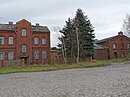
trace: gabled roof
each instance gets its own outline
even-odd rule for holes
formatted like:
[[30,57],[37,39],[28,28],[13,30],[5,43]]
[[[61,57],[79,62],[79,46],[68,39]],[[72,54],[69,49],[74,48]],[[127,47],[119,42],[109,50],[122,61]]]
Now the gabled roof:
[[111,39],[115,37],[114,35],[113,37],[109,37],[101,40],[96,41],[96,43],[106,42],[106,41]]

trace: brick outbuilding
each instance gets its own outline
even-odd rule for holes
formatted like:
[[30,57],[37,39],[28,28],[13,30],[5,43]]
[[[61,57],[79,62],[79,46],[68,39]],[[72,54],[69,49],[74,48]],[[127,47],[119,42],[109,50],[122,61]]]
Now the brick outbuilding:
[[96,46],[97,45],[101,47],[95,48],[95,54],[94,58],[99,60],[108,59],[113,59],[126,58],[130,58],[130,38],[124,35],[123,36],[123,32],[119,32],[117,36],[115,36],[103,39],[96,42]]
[[8,24],[0,24],[0,60],[11,60],[9,61],[18,60],[23,60],[25,64],[39,63],[43,64],[45,63],[49,63],[50,61],[50,32],[47,26],[40,26],[39,24],[33,25],[28,21],[24,19],[23,19],[15,23],[14,25],[13,22],[9,22]]

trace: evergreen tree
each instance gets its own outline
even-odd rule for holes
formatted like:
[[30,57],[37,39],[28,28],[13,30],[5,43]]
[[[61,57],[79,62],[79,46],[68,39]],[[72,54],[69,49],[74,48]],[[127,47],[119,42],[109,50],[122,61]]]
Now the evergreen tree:
[[[62,32],[62,37],[60,38],[62,43],[63,44],[65,45],[64,48],[65,46],[64,50],[65,50],[64,54],[68,62],[70,61],[72,62],[76,62],[77,60],[77,64],[79,60],[86,60],[88,58],[92,58],[92,57],[94,54],[94,36],[93,31],[94,33],[93,26],[91,24],[90,20],[85,16],[81,9],[78,9],[76,12],[76,14],[74,18],[72,19],[69,18],[67,22],[66,20],[66,24],[60,32],[61,34]],[[63,42],[64,39],[64,44]]]
[[93,31],[94,33],[93,27],[90,22],[90,20],[86,17],[88,16],[85,16],[81,9],[78,9],[76,13],[76,15],[74,19],[74,23],[76,28],[78,28],[79,37],[80,51],[80,59],[82,60],[86,60],[86,58],[91,58],[94,54],[94,43],[93,45],[94,41],[94,36]]

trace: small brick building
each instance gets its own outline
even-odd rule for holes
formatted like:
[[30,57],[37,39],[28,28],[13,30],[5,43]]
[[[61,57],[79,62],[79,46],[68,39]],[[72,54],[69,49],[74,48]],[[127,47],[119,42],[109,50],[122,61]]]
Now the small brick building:
[[94,58],[98,60],[113,59],[126,58],[130,58],[130,38],[124,35],[123,36],[123,32],[119,32],[117,36],[110,37],[102,40],[97,41],[96,43],[95,50],[95,54]]
[[17,22],[15,23],[17,24],[13,24],[13,22],[9,22],[8,24],[0,24],[0,60],[7,60],[11,61],[16,60],[23,60],[25,64],[37,63],[41,63],[42,64],[50,62],[50,32],[47,26],[40,26],[39,24],[33,25],[28,21],[24,19]]

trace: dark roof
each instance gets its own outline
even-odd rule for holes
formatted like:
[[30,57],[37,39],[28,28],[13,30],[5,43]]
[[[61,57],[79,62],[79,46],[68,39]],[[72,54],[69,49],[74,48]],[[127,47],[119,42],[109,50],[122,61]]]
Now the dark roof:
[[0,30],[8,30],[15,31],[16,29],[16,25],[10,24],[0,24]]
[[31,26],[31,31],[38,32],[50,32],[47,26]]
[[99,43],[104,42],[115,37],[114,35],[113,37],[109,37],[101,40],[96,41],[96,43]]
[[[17,28],[15,24],[0,24],[0,30],[6,30],[13,31],[18,30],[15,28]],[[47,26],[33,26],[32,24],[31,29],[31,31],[36,32],[50,32]]]

